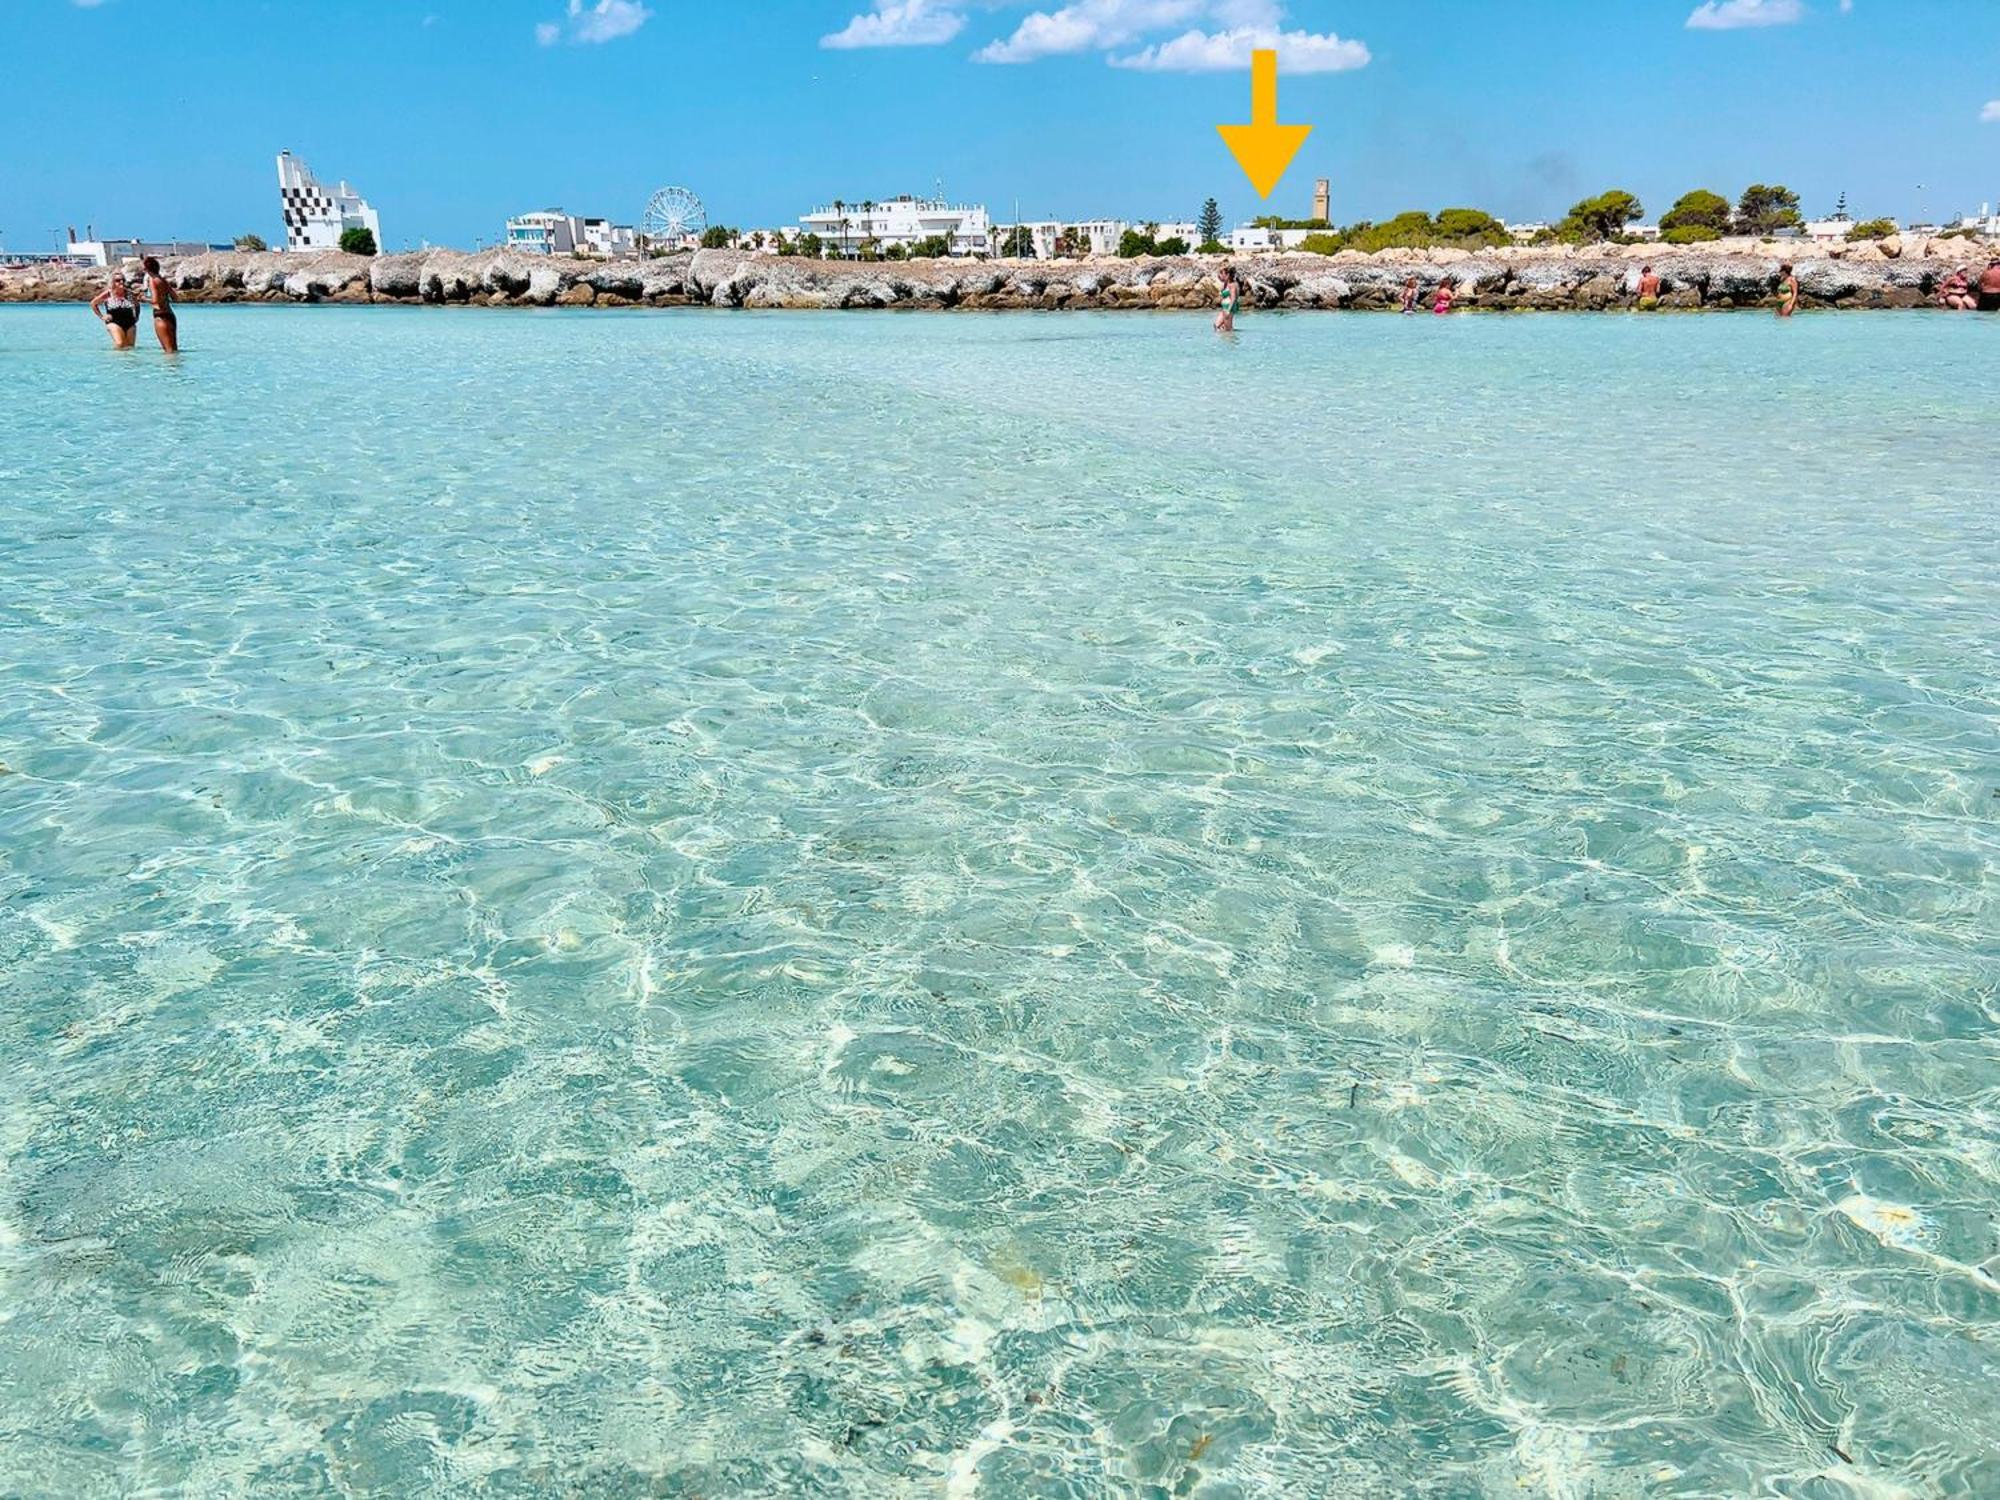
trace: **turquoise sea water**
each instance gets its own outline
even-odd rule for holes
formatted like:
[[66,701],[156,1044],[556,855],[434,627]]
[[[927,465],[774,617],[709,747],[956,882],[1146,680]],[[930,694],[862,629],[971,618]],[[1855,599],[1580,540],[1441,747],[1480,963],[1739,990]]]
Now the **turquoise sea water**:
[[1229,346],[1198,316],[852,316],[189,309],[183,360],[115,355],[79,309],[0,308],[0,1495],[145,1496],[1994,1496],[2000,1478],[2000,320],[1888,314],[1800,318],[1251,318]]

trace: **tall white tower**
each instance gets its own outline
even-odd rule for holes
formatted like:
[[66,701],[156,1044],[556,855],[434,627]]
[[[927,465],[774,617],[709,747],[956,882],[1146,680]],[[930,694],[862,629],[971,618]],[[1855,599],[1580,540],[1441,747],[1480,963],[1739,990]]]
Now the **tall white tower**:
[[293,251],[337,250],[342,233],[348,229],[367,228],[380,248],[383,243],[378,214],[344,179],[332,190],[320,183],[302,161],[285,151],[277,159],[282,211],[286,228],[286,250]]

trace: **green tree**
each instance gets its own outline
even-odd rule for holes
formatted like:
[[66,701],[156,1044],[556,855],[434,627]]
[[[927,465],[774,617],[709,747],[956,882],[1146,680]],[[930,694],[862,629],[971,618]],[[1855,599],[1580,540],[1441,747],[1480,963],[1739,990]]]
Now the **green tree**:
[[[1714,239],[1728,233],[1733,221],[1731,206],[1725,198],[1711,191],[1698,189],[1684,194],[1660,220],[1663,238],[1678,230],[1704,230],[1710,232],[1696,238]],[[1687,243],[1692,241],[1678,240],[1673,243]]]
[[1719,231],[1705,225],[1685,224],[1663,230],[1661,238],[1663,243],[1678,246],[1719,240],[1723,236]]
[[1323,255],[1334,255],[1346,246],[1340,234],[1317,232],[1307,234],[1298,248],[1305,253]]
[[240,251],[251,252],[262,252],[268,249],[266,242],[259,236],[253,233],[247,233],[237,237],[234,242],[235,248]]
[[1510,243],[1511,237],[1500,220],[1482,210],[1466,208],[1446,208],[1436,215],[1435,230],[1437,239],[1463,248],[1488,247]]
[[371,230],[363,227],[345,229],[339,237],[339,248],[342,252],[355,255],[372,257],[378,253],[376,238]]
[[1574,205],[1558,229],[1559,237],[1574,243],[1590,243],[1608,241],[1623,233],[1625,226],[1643,216],[1643,207],[1637,196],[1622,190],[1610,190],[1595,197],[1583,200]]
[[1088,257],[1092,252],[1093,245],[1088,231],[1081,226],[1067,226],[1057,236],[1056,252],[1059,256]]
[[1420,248],[1435,243],[1437,228],[1427,213],[1413,210],[1400,214],[1386,223],[1378,224],[1365,221],[1350,226],[1341,233],[1349,247],[1367,253],[1393,248]]
[[1898,234],[1898,227],[1892,219],[1879,218],[1854,224],[1848,232],[1846,238],[1852,242],[1874,241],[1888,238]]
[[1205,247],[1209,244],[1219,242],[1223,228],[1223,217],[1216,199],[1210,196],[1205,202],[1197,218],[1196,225],[1198,239]]
[[949,237],[942,235],[931,235],[913,242],[909,247],[907,252],[910,259],[937,259],[949,257],[951,250]]
[[726,249],[732,246],[737,237],[737,231],[732,227],[720,225],[711,225],[702,232],[699,243],[703,249]]
[[1781,230],[1799,228],[1804,223],[1799,208],[1799,194],[1781,185],[1755,184],[1745,190],[1738,204],[1735,228],[1738,234],[1769,236]]
[[804,258],[813,259],[822,259],[825,251],[825,243],[817,233],[809,232],[802,235],[796,245],[796,253]]
[[1032,258],[1034,254],[1034,244],[1032,232],[1024,225],[1014,225],[1002,239],[998,253],[1004,258]]
[[1117,253],[1122,258],[1136,258],[1159,253],[1159,249],[1151,234],[1128,228],[1122,233]]
[[1182,256],[1188,253],[1189,247],[1185,239],[1175,236],[1157,243],[1155,254],[1163,256]]

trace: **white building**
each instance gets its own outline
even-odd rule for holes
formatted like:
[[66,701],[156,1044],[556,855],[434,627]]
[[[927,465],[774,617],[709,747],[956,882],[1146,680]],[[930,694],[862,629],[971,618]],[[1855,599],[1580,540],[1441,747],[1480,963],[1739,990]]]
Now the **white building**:
[[286,249],[292,251],[338,250],[341,234],[350,229],[367,229],[381,248],[383,241],[377,212],[344,180],[331,190],[318,181],[304,163],[286,151],[277,157],[282,211],[287,233]]
[[233,250],[233,244],[205,242],[151,242],[135,239],[78,239],[71,228],[66,249],[58,258],[73,264],[98,267],[109,267],[143,259],[150,256],[162,259],[181,259],[212,252]]
[[636,253],[636,231],[630,226],[615,225],[606,219],[577,217],[557,208],[520,215],[507,221],[505,247],[519,253],[549,255],[581,253],[608,258]]
[[1504,228],[1514,243],[1521,245],[1530,244],[1540,235],[1551,230],[1553,226],[1543,221],[1520,223],[1506,223]]
[[1962,217],[1957,227],[1987,238],[2000,238],[2000,214],[1995,213],[1991,204],[1982,204],[1979,215]]
[[885,201],[837,202],[800,217],[800,233],[817,235],[837,256],[857,256],[865,245],[879,251],[898,244],[904,248],[926,239],[943,238],[954,256],[990,254],[994,248],[991,220],[984,205],[953,205],[944,201],[903,195]]
[[1025,221],[1018,225],[1000,227],[995,236],[996,245],[1005,245],[1016,228],[1026,230],[1030,234],[1032,259],[1056,259],[1078,236],[1088,242],[1090,255],[1111,256],[1117,253],[1122,236],[1128,227],[1124,221],[1101,219],[1097,220],[1067,220]]
[[1849,215],[1838,214],[1826,219],[1805,222],[1804,236],[1815,243],[1844,242],[1856,223]]
[[506,249],[520,253],[544,255],[568,254],[576,248],[575,221],[558,208],[524,214],[509,219],[506,224]]
[[633,226],[617,225],[603,218],[587,218],[581,221],[582,229],[580,239],[581,247],[588,253],[608,257],[628,256],[637,253],[637,232]]

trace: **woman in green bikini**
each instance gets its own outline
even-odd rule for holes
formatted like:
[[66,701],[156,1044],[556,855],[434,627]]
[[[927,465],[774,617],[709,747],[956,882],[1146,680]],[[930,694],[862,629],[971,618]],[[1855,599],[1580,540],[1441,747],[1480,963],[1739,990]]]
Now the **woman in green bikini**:
[[1234,333],[1234,318],[1240,307],[1240,287],[1233,266],[1224,265],[1219,273],[1221,284],[1220,310],[1214,322],[1215,330],[1220,333]]

